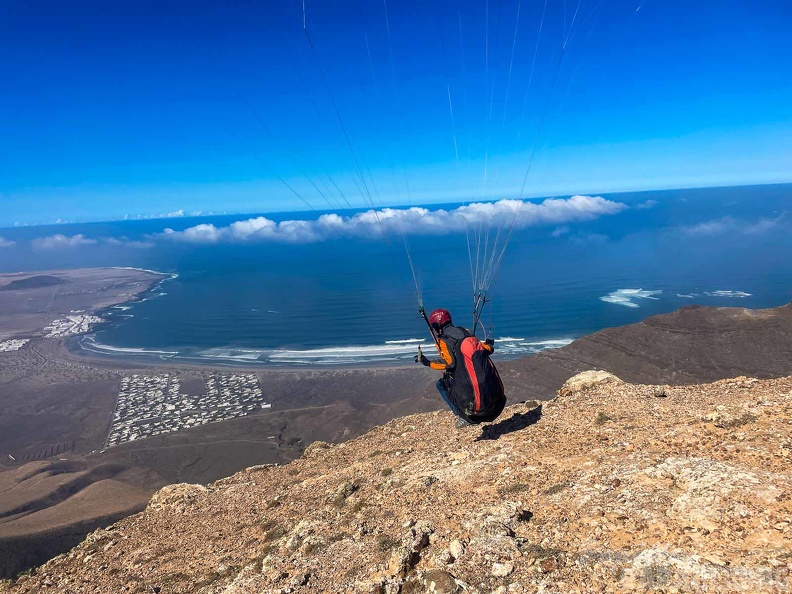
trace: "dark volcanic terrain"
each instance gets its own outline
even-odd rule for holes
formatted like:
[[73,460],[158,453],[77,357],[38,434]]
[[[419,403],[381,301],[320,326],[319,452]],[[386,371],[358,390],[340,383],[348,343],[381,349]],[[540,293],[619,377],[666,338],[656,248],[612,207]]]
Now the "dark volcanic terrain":
[[13,280],[4,285],[0,286],[0,291],[15,291],[27,289],[34,289],[59,285],[66,282],[61,278],[50,275],[38,275],[22,278],[17,280]]
[[[313,441],[337,442],[353,438],[396,417],[444,408],[433,386],[437,374],[420,367],[411,368],[310,371],[259,371],[256,376],[271,407],[249,415],[117,445],[102,452],[123,376],[171,374],[184,384],[198,385],[214,373],[232,373],[236,370],[167,364],[149,365],[136,361],[90,360],[71,354],[60,340],[35,338],[17,352],[0,353],[0,494],[0,577],[11,575],[70,547],[92,529],[143,508],[154,490],[170,482],[208,483],[255,464],[286,463],[299,457],[303,449]],[[510,402],[551,398],[569,377],[588,369],[606,369],[633,383],[682,385],[745,375],[764,378],[792,375],[792,304],[773,309],[711,308],[693,306],[627,326],[607,329],[580,339],[563,348],[499,364]],[[35,289],[53,292],[63,285]]]
[[688,306],[669,314],[654,316],[635,324],[602,330],[576,340],[564,348],[547,351],[498,366],[512,388],[509,395],[516,400],[530,398],[547,399],[553,397],[565,380],[579,372],[594,369],[606,369],[628,382],[677,385],[707,382],[742,375],[760,378],[781,377],[792,373],[792,303],[776,308],[757,310],[739,308]]

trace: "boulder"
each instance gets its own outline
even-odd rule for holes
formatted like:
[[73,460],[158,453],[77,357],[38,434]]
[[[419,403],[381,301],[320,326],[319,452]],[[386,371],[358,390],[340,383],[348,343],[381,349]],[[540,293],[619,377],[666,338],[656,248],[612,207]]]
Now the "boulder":
[[622,383],[620,379],[614,375],[606,371],[596,370],[589,370],[578,374],[570,378],[566,381],[558,392],[559,396],[570,396],[580,392],[591,390],[592,388],[606,384],[611,384]]

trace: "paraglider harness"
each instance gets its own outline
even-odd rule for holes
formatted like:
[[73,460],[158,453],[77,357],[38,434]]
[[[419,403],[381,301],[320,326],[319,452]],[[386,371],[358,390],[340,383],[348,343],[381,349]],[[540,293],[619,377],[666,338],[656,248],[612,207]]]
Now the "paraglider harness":
[[[473,424],[492,421],[500,415],[506,402],[502,381],[490,357],[490,353],[473,334],[465,329],[463,338],[454,341],[450,346],[455,364],[453,371],[445,370],[440,380],[448,395],[459,411],[461,417]],[[429,321],[423,307],[419,305],[419,313],[426,322],[438,352],[441,353],[440,337]]]

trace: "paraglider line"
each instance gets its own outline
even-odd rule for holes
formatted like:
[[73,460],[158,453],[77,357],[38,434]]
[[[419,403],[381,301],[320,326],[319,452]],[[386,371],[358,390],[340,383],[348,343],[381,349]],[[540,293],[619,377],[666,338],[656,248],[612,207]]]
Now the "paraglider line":
[[320,61],[318,55],[307,28],[305,28],[304,33],[311,49],[335,113],[345,138],[362,183],[369,202],[372,207],[372,211],[380,227],[381,232],[385,237],[385,231],[373,201],[360,164],[341,116]]

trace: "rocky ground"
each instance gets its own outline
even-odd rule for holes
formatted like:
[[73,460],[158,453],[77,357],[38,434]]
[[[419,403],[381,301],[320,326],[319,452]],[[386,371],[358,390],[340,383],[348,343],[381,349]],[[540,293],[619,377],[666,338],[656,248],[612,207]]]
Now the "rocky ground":
[[336,447],[316,441],[299,460],[283,466],[253,467],[207,486],[174,484],[156,493],[145,511],[91,534],[82,544],[26,576],[0,586],[0,592],[145,593],[429,592],[508,593],[535,592],[787,592],[792,564],[792,475],[788,469],[792,444],[792,377],[769,380],[738,378],[708,384],[672,387],[627,384],[604,372],[588,372],[570,379],[552,402],[510,405],[496,424],[456,431],[449,412],[424,413],[398,419]]

